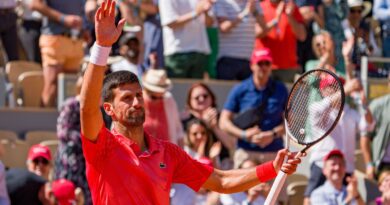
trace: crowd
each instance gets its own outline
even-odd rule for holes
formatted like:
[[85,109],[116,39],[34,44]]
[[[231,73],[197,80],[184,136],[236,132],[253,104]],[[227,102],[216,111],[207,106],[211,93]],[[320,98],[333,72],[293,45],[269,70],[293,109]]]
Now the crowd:
[[[333,132],[313,149],[317,151],[310,155],[310,174],[305,194],[304,204],[390,204],[390,94],[369,102],[359,79],[362,56],[375,56],[390,57],[390,0],[365,1],[361,0],[261,0],[117,0],[116,22],[123,18],[127,21],[120,39],[114,44],[106,73],[130,71],[136,74],[143,87],[145,114],[144,130],[152,136],[178,145],[190,156],[198,161],[220,169],[249,168],[276,158],[278,151],[284,148],[283,137],[285,133],[283,114],[289,91],[284,83],[291,83],[303,72],[318,68],[328,69],[338,74],[342,80],[347,100],[341,119]],[[41,64],[43,69],[44,87],[41,96],[41,107],[51,107],[56,104],[57,78],[58,73],[79,73],[77,95],[67,100],[61,107],[57,123],[57,134],[60,142],[55,160],[47,147],[32,146],[27,163],[28,170],[0,169],[0,205],[17,204],[92,204],[90,188],[86,178],[80,123],[80,90],[85,70],[81,67],[95,39],[94,15],[102,0],[2,0],[0,4],[0,31],[5,62],[25,59]],[[263,204],[272,183],[263,183],[244,192],[228,195],[201,189],[198,193],[181,184],[174,184],[170,192],[171,204],[207,204],[212,205]],[[222,108],[218,108],[213,90],[205,83],[195,83],[188,89],[185,110],[180,110],[171,92],[173,78],[235,80],[239,81],[231,90]],[[377,182],[382,195],[374,202],[364,202],[357,188],[357,180],[355,176],[354,154],[358,146],[362,150],[366,167],[366,177]],[[107,116],[107,105],[101,103],[102,116]],[[114,127],[108,117],[103,123],[109,129]],[[280,203],[286,202],[286,194],[280,194]],[[114,97],[103,93],[107,99]]]

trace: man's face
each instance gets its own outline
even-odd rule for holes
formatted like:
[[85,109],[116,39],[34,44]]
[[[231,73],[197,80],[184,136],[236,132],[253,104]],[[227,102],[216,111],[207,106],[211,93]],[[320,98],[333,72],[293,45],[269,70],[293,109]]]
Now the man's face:
[[254,77],[255,77],[261,80],[264,80],[269,78],[271,74],[272,70],[272,63],[269,61],[260,61],[256,64],[252,64],[251,67],[251,69],[253,73]]
[[34,173],[38,175],[38,176],[42,176],[43,178],[48,179],[50,171],[51,166],[50,165],[50,161],[42,157],[37,157],[31,161],[28,162],[28,167],[27,167],[29,171]]
[[344,159],[339,156],[335,155],[336,156],[332,156],[327,160],[326,160],[324,164],[323,173],[329,181],[337,183],[342,183],[344,177],[346,172],[345,162]]
[[112,103],[104,102],[104,108],[107,114],[111,116],[114,121],[118,121],[121,124],[127,126],[142,126],[145,120],[145,114],[144,105],[143,94],[141,86],[137,83],[127,84],[121,85],[114,89],[113,90],[114,95],[114,99]]

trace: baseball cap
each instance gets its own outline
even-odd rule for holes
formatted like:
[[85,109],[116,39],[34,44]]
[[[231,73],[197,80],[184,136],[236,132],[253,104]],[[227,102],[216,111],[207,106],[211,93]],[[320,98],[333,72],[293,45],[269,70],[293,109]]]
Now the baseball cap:
[[255,49],[252,53],[251,60],[251,64],[256,64],[262,61],[267,61],[272,62],[273,60],[272,58],[270,49],[266,48],[257,48],[259,49]]
[[50,149],[46,146],[38,144],[36,144],[31,147],[28,154],[28,160],[33,160],[39,157],[42,157],[49,161],[51,161],[51,153]]
[[73,205],[76,199],[75,192],[75,185],[71,181],[64,179],[59,179],[52,182],[52,191],[58,203],[58,205]]
[[335,149],[333,150],[332,150],[325,156],[323,160],[326,161],[331,157],[334,156],[340,156],[343,160],[344,158],[345,160],[344,155],[341,150]]
[[[336,81],[331,75],[327,75],[327,77],[326,77],[320,81],[319,88],[322,89],[323,89],[335,83],[336,83]],[[343,77],[339,77],[340,80],[343,86],[345,83],[345,79]]]

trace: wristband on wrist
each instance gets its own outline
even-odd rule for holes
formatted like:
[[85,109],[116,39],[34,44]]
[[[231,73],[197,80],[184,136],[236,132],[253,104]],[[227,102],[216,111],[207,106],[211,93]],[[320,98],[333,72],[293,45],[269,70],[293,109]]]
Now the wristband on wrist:
[[111,47],[104,47],[99,45],[95,42],[91,49],[89,62],[96,65],[101,66],[106,66],[107,62],[111,49]]
[[261,182],[265,182],[272,179],[276,177],[277,174],[273,166],[273,162],[271,161],[270,161],[263,164],[257,166],[256,169],[256,174],[258,178]]
[[374,162],[368,162],[366,165],[367,168],[372,167],[374,167]]
[[66,15],[65,14],[61,14],[60,17],[59,21],[62,25],[63,24],[65,23],[65,19]]

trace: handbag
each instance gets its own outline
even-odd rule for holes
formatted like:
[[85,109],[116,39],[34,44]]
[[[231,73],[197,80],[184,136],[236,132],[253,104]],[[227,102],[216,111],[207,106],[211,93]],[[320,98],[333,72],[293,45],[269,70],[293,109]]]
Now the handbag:
[[253,108],[250,108],[238,114],[234,117],[232,121],[234,125],[244,130],[254,126],[255,125],[259,123],[262,119],[264,109],[266,108],[268,99],[270,95],[274,91],[275,87],[274,82],[272,82],[271,87],[270,89],[266,90],[265,95],[263,98],[261,103],[257,106]]

